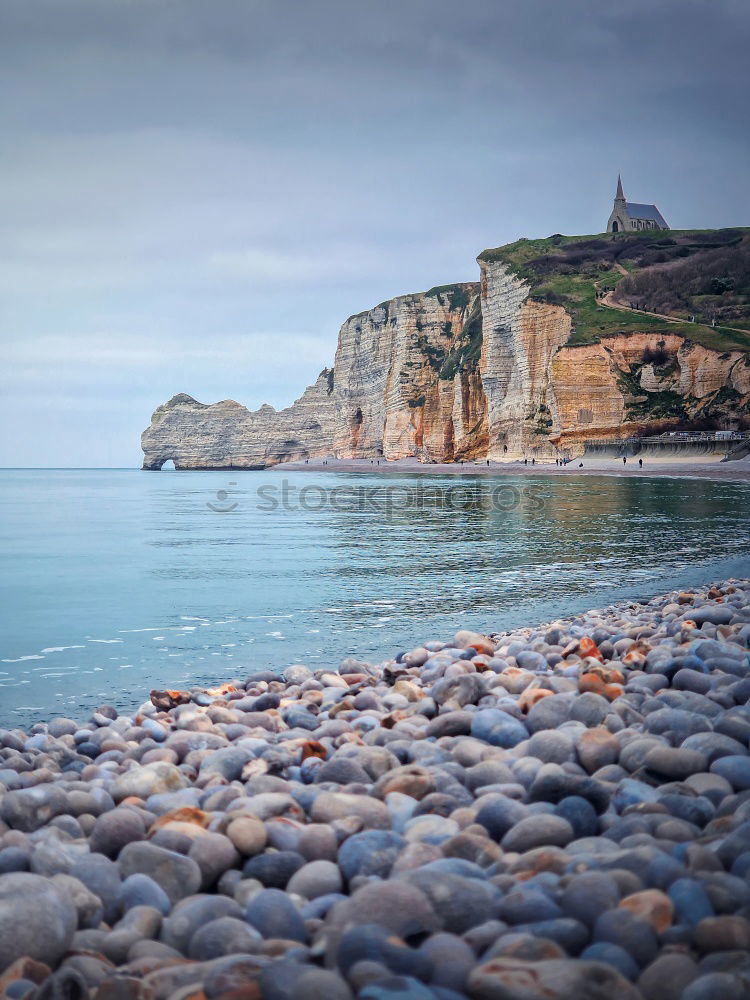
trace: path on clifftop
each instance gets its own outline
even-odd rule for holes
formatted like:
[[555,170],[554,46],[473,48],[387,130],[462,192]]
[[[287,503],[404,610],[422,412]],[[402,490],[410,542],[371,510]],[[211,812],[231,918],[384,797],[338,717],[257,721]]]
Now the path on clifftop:
[[[641,309],[637,309],[615,301],[613,297],[618,288],[617,287],[605,293],[598,301],[598,302],[611,308],[649,316],[663,320],[672,323],[683,324],[689,321],[680,318]],[[714,327],[718,330],[726,330],[750,334],[750,329],[721,326]],[[629,273],[625,267],[615,260],[614,266],[626,277]]]

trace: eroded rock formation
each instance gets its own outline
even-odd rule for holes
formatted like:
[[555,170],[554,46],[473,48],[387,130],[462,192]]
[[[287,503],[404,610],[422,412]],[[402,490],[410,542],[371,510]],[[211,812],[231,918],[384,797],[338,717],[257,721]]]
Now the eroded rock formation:
[[154,411],[150,425],[143,433],[141,442],[144,453],[143,469],[158,470],[171,459],[177,469],[239,468],[256,469],[330,453],[334,433],[333,372],[325,368],[318,378],[292,406],[278,411],[267,404],[254,412],[230,399],[210,405],[202,404],[186,394],[178,394]]
[[571,315],[563,306],[534,299],[530,286],[502,261],[479,258],[481,282],[450,285],[394,299],[347,319],[340,331],[334,369],[326,369],[292,406],[279,411],[266,405],[253,412],[230,399],[207,406],[182,393],[158,408],[142,438],[145,469],[159,469],[170,458],[177,468],[262,468],[286,461],[320,457],[396,459],[413,456],[424,462],[579,453],[586,439],[619,439],[644,428],[710,416],[727,420],[750,412],[750,354],[739,350],[721,352],[699,345],[665,328],[602,334],[596,343],[575,344]]

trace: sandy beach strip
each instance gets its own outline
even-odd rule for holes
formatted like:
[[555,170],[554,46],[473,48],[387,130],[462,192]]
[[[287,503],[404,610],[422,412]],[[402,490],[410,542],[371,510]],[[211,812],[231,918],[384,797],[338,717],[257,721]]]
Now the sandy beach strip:
[[387,474],[398,473],[436,475],[528,476],[614,476],[624,478],[695,478],[728,481],[750,481],[750,457],[727,463],[719,460],[699,462],[689,459],[675,458],[658,461],[645,458],[643,467],[639,467],[637,459],[629,458],[625,465],[618,459],[595,457],[574,459],[564,467],[556,466],[554,462],[546,461],[525,464],[521,461],[498,462],[474,461],[451,463],[421,463],[413,457],[391,461],[383,459],[339,459],[331,457],[327,459],[316,458],[308,461],[280,463],[272,468],[277,471],[350,472]]

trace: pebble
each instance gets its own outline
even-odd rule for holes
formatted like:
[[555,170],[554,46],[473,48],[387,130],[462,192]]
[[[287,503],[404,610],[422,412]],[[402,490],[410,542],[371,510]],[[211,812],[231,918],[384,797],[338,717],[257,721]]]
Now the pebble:
[[287,884],[287,891],[304,897],[310,900],[329,894],[341,892],[343,886],[342,871],[334,862],[325,860],[319,860],[309,862],[296,871]]
[[641,974],[637,980],[637,986],[645,1000],[681,1000],[685,990],[699,975],[698,964],[688,955],[676,953],[666,953],[657,957]]
[[720,776],[727,780],[736,792],[750,789],[750,756],[744,755],[731,755],[721,757],[713,762],[710,767],[711,772]]
[[747,977],[741,978],[728,973],[716,972],[703,975],[689,983],[681,995],[679,1000],[722,1000],[747,1000],[749,990]]
[[574,833],[571,824],[560,816],[550,815],[537,815],[522,819],[509,830],[502,839],[501,845],[505,851],[511,851],[521,853],[539,847],[552,845],[557,846],[564,846],[574,839]]
[[6,792],[0,800],[0,819],[11,828],[27,832],[31,832],[39,829],[64,812],[67,806],[67,801],[64,791],[55,784],[39,784],[33,787]]
[[0,972],[22,957],[34,959],[54,968],[70,945],[78,923],[78,916],[75,905],[65,890],[44,877],[29,873],[13,873],[0,876]]
[[118,777],[109,790],[115,803],[132,796],[146,800],[149,796],[177,791],[188,786],[188,779],[174,764],[164,761],[157,761],[150,764],[135,767]]
[[200,888],[202,880],[201,872],[195,861],[178,853],[147,842],[139,842],[126,845],[119,854],[117,863],[121,878],[125,879],[132,874],[141,873],[150,876],[164,891],[173,903],[182,898],[196,893]]
[[486,637],[466,631],[426,642],[395,659],[268,671],[208,691],[156,692],[129,716],[102,705],[85,724],[63,718],[0,734],[0,985],[4,995],[121,1000],[142,995],[189,1000],[244,995],[272,1000],[460,1000],[527,1000],[617,996],[629,1000],[730,1000],[747,994],[750,977],[750,752],[750,580],[595,611],[546,625]]
[[123,912],[134,906],[147,905],[161,912],[164,916],[168,915],[171,909],[171,900],[164,890],[154,879],[143,873],[134,873],[126,878],[119,888],[117,898],[120,907]]
[[642,969],[653,960],[658,952],[658,941],[652,926],[626,909],[617,908],[606,911],[597,918],[593,928],[593,940],[617,944],[626,950]]
[[241,854],[247,857],[260,853],[266,845],[268,839],[265,826],[260,820],[252,816],[242,816],[231,821],[226,828],[226,834],[236,849]]
[[639,975],[639,967],[630,955],[619,945],[607,942],[597,942],[590,945],[581,953],[580,958],[584,960],[602,962],[612,966],[627,980],[634,981]]
[[348,837],[343,843],[338,853],[338,867],[346,880],[350,881],[357,876],[376,876],[380,878],[387,878],[398,856],[406,845],[406,840],[399,834],[389,830],[371,830]]
[[191,937],[187,949],[187,957],[200,961],[206,961],[228,955],[242,953],[256,953],[261,950],[262,938],[259,932],[245,921],[234,917],[228,916],[214,919],[200,926]]
[[277,889],[270,888],[258,892],[249,903],[245,912],[245,919],[265,938],[279,938],[304,942],[307,937],[303,919],[287,894]]
[[601,998],[616,997],[620,1000],[641,1000],[638,991],[613,966],[599,962],[558,959],[546,960],[530,963],[507,958],[496,958],[473,969],[468,978],[468,993],[472,1000],[533,1000],[569,1000],[574,997]]
[[118,807],[109,812],[105,812],[98,816],[89,835],[89,845],[91,852],[103,854],[114,859],[118,856],[122,848],[130,842],[144,840],[146,832],[146,825],[142,816],[136,810],[126,807]]
[[746,951],[750,950],[750,920],[742,916],[736,915],[721,915],[713,917],[707,917],[698,923],[694,931],[693,939],[698,950],[702,953],[737,949]]

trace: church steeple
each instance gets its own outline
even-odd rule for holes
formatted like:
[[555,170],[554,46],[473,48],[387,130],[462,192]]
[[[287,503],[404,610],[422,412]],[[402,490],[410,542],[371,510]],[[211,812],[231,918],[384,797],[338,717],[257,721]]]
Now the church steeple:
[[615,201],[625,201],[625,198],[622,186],[621,178],[619,172],[618,175],[617,190],[616,192]]

